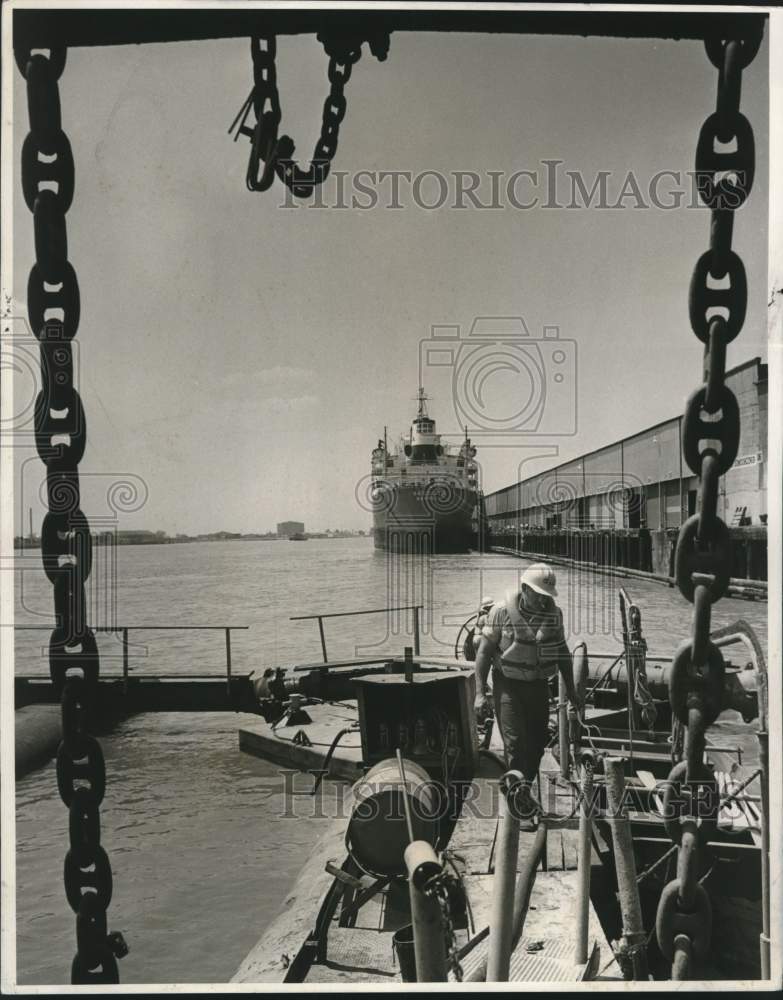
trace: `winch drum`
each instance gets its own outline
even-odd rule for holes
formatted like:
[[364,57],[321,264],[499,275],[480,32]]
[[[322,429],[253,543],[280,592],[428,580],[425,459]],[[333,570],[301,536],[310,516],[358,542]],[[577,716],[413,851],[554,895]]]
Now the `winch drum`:
[[[346,845],[352,857],[362,870],[377,877],[388,876],[401,876],[405,874],[404,852],[409,842],[405,814],[404,791],[397,760],[390,758],[380,762],[372,768],[352,788],[353,803],[346,833]],[[407,759],[404,761],[405,779],[410,808],[414,839],[426,841],[435,847],[439,831],[440,798],[437,786],[421,766]]]

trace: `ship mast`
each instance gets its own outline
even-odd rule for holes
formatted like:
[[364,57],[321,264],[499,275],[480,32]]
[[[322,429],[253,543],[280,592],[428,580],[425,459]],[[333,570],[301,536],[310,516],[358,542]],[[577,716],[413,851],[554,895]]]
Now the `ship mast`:
[[417,415],[418,417],[427,416],[426,400],[428,398],[425,393],[424,387],[420,386],[418,390],[418,395],[417,399],[418,403],[418,410]]

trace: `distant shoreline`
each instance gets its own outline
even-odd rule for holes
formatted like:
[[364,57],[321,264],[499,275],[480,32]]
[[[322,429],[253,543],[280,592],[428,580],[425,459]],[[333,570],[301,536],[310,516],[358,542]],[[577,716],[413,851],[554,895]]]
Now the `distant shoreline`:
[[[121,532],[117,533],[106,532],[93,534],[92,539],[94,545],[159,545],[232,541],[288,541],[290,536],[279,536],[275,534],[248,534],[218,533],[201,536],[160,536],[157,532],[143,537],[129,537]],[[323,539],[366,538],[372,537],[370,532],[346,532],[328,533],[305,533],[304,539],[297,540]],[[27,539],[16,536],[14,540],[14,550],[40,549],[40,538]]]

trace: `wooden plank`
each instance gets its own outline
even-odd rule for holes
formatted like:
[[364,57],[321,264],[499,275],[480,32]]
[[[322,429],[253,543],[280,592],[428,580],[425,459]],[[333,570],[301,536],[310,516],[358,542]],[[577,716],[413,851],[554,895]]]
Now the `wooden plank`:
[[576,870],[578,866],[578,855],[579,839],[578,830],[566,829],[561,831],[563,848],[564,870]]
[[640,780],[644,788],[653,792],[656,788],[658,783],[656,778],[651,772],[644,770],[637,770],[637,776]]
[[[491,850],[497,824],[497,816],[467,814],[460,817],[448,846],[449,853],[459,861],[464,871],[470,874],[489,874]],[[482,804],[479,797],[477,804]]]
[[547,834],[547,868],[550,870],[563,870],[564,866],[564,861],[562,831],[558,829],[554,830],[549,830]]

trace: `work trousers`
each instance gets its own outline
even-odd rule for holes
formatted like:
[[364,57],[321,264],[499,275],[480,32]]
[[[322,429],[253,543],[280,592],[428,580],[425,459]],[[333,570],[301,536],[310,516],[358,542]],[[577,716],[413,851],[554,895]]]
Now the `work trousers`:
[[549,699],[549,684],[543,679],[528,681],[509,679],[496,666],[492,672],[493,694],[496,720],[502,736],[508,769],[519,770],[530,783],[535,780],[548,739]]

